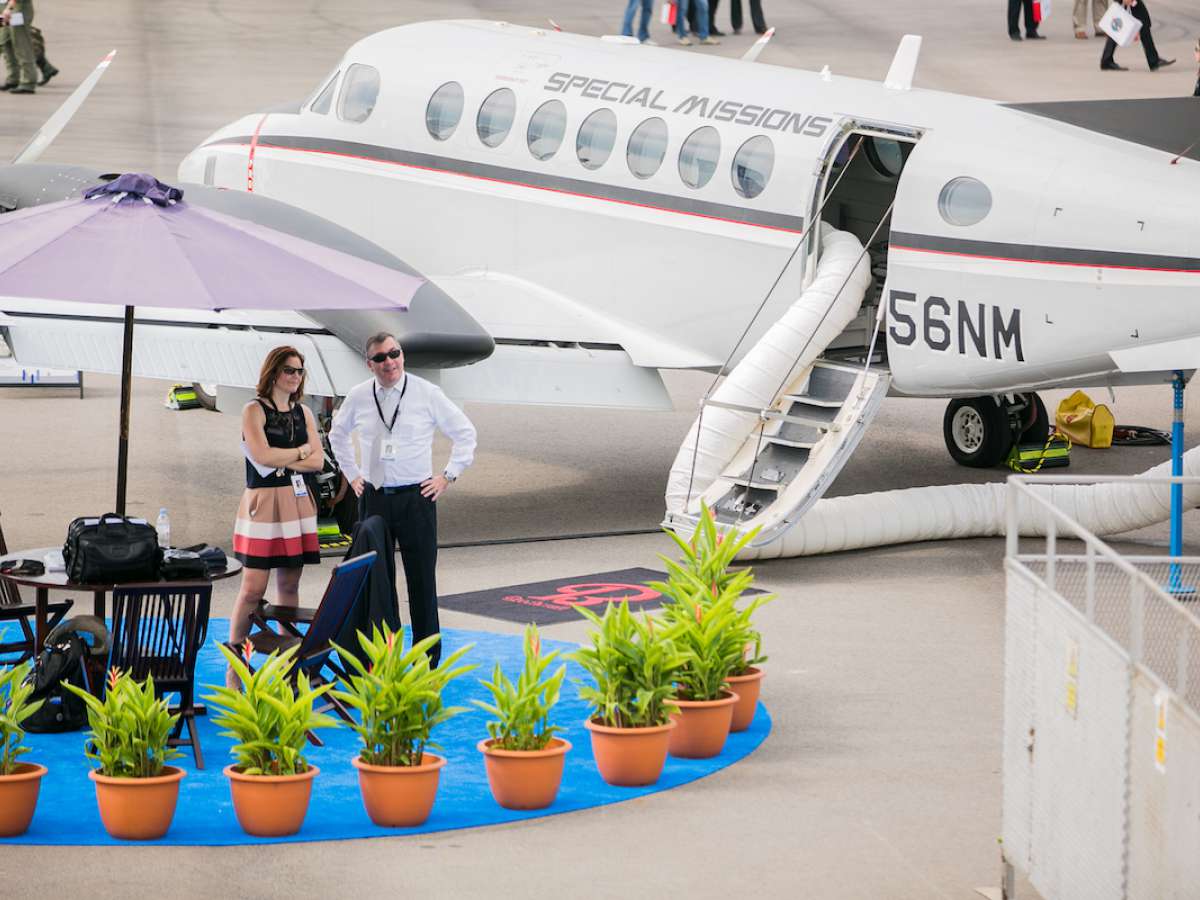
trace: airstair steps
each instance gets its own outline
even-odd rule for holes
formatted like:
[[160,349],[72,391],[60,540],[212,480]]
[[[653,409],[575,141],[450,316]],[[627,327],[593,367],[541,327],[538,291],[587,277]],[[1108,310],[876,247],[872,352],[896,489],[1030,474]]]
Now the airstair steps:
[[[794,523],[824,493],[851,454],[883,401],[890,381],[887,369],[842,363],[820,359],[777,396],[773,406],[759,412],[763,425],[748,437],[701,499],[711,508],[718,523],[735,526],[744,531],[757,527],[762,528],[753,545],[769,543]],[[685,516],[676,513],[673,519],[695,521],[698,505]]]

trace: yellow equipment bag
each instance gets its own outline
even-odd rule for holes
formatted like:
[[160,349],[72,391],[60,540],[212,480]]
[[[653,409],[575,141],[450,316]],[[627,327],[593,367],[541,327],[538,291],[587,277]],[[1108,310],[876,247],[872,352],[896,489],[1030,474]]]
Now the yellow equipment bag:
[[1079,444],[1092,448],[1106,448],[1111,446],[1115,420],[1107,405],[1093,403],[1090,397],[1081,390],[1077,390],[1059,404],[1055,421],[1057,429],[1068,437],[1072,443]]

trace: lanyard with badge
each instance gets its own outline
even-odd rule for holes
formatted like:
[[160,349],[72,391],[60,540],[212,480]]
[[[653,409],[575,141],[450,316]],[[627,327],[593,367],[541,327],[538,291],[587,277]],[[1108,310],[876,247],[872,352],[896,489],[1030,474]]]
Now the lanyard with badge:
[[405,375],[399,398],[390,422],[385,417],[379,399],[376,384],[372,384],[373,395],[380,420],[387,430],[385,437],[381,440],[381,448],[380,459],[384,461],[395,461],[399,452],[399,440],[392,435],[392,431],[400,413],[402,403],[407,387],[407,375]]

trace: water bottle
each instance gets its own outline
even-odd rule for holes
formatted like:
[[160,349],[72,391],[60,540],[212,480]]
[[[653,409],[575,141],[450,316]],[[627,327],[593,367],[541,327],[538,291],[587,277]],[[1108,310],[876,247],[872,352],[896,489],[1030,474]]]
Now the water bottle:
[[166,508],[161,508],[157,518],[156,529],[159,547],[164,550],[170,548],[170,521]]

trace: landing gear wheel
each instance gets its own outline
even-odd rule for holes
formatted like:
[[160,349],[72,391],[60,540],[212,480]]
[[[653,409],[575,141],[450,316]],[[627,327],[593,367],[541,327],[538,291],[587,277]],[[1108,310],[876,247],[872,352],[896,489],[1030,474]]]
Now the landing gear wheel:
[[1050,434],[1051,427],[1046,408],[1037,392],[1023,395],[1030,405],[1025,414],[1027,423],[1017,439],[1018,444],[1036,444],[1043,447]]
[[997,465],[1006,457],[1013,443],[1013,434],[1006,409],[989,396],[952,400],[947,407],[943,422],[944,441],[951,456],[960,465],[975,468],[989,468]]

